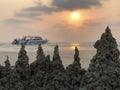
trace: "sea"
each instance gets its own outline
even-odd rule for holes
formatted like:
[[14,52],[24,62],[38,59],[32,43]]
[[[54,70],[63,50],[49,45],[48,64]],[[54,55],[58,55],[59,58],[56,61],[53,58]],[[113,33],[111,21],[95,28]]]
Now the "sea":
[[[90,62],[92,58],[96,53],[96,49],[93,47],[94,43],[95,42],[84,42],[80,43],[64,42],[49,42],[49,43],[42,45],[43,50],[45,54],[45,55],[49,55],[51,56],[51,60],[52,60],[54,49],[54,48],[57,44],[59,47],[59,51],[61,58],[61,59],[63,63],[64,67],[66,67],[72,63],[74,59],[74,52],[75,46],[77,46],[79,50],[80,61],[81,63],[82,68],[83,68],[87,69],[89,66]],[[17,61],[18,57],[18,53],[20,49],[21,46],[19,45],[13,45],[10,43],[0,43],[0,64],[3,65],[4,65],[4,61],[6,60],[7,56],[9,56],[9,59],[12,66],[14,66],[16,61]],[[29,57],[29,63],[35,62],[37,53],[38,45],[26,45],[25,50],[26,48],[27,54]]]

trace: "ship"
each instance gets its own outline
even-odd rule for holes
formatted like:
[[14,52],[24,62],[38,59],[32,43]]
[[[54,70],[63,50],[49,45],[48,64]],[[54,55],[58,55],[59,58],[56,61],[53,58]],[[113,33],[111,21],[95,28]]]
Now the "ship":
[[45,40],[41,38],[43,37],[37,36],[25,36],[21,39],[13,39],[15,40],[11,43],[14,45],[35,45],[44,44],[48,43],[48,40],[46,38]]

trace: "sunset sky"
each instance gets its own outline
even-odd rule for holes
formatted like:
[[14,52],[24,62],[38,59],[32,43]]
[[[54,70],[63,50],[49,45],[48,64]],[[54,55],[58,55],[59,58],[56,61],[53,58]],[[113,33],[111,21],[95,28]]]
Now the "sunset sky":
[[117,40],[118,41],[120,41],[120,9],[119,11],[120,5],[120,0],[26,0],[28,1],[22,0],[0,0],[0,42],[10,42],[15,38],[20,38],[24,36],[30,35],[35,36],[41,36],[48,39],[49,41],[54,42],[95,42],[100,36],[104,31],[107,26],[111,26],[110,27],[114,36]]

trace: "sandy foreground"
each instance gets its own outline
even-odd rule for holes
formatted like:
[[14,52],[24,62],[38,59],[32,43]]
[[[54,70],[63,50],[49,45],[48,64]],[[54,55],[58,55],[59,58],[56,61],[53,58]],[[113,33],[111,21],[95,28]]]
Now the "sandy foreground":
[[[80,51],[80,55],[82,67],[86,69],[88,68],[90,61],[95,54],[95,51],[92,51],[88,50],[90,51],[84,50],[82,51]],[[18,52],[14,52],[0,51],[0,64],[3,65],[4,65],[4,61],[5,61],[7,56],[9,56],[9,60],[10,60],[12,66],[14,66],[16,61],[17,61]],[[62,61],[64,66],[65,67],[72,63],[73,62],[73,58],[74,52],[66,52],[62,51],[60,52]],[[27,54],[29,57],[29,63],[31,63],[36,60],[36,52],[27,52]],[[49,52],[45,51],[46,56],[48,54],[50,54],[51,55],[51,59],[52,59],[52,52]]]

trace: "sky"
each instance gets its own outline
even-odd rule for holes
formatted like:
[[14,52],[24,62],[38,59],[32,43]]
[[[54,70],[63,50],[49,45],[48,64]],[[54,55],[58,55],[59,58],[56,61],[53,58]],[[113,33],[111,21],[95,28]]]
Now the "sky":
[[[118,41],[120,41],[120,9],[119,11],[120,5],[120,0],[31,0],[27,1],[23,0],[0,0],[0,42],[12,42],[14,38],[21,38],[24,36],[41,36],[45,39],[47,39],[51,42],[94,42],[98,39],[99,39],[101,34],[104,32],[106,27],[109,26],[114,36],[117,40]],[[76,11],[79,16],[80,17],[76,19],[71,16]]]

